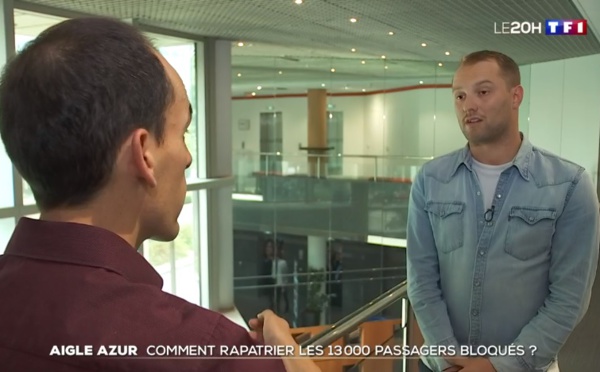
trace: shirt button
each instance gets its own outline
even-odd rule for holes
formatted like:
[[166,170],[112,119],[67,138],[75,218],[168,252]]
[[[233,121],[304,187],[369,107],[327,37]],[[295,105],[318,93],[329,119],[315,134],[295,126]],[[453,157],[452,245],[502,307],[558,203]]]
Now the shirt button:
[[477,194],[478,196],[482,194],[481,193],[480,191],[477,191]]
[[534,217],[530,217],[528,218],[530,222],[533,222],[534,221]]
[[475,286],[478,287],[480,286],[481,282],[478,280],[477,279],[474,283]]
[[493,222],[488,222],[487,224],[488,226],[492,226],[493,224]]
[[479,253],[482,257],[483,256],[485,255],[485,251],[484,250],[480,250]]
[[497,194],[497,198],[501,198],[503,196],[501,194]]
[[473,316],[478,316],[479,313],[477,309],[473,309],[471,312]]

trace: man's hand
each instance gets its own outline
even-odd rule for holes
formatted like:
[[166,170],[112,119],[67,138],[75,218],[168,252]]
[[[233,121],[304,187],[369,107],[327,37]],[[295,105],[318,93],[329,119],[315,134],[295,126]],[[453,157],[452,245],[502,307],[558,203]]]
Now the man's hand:
[[288,322],[284,319],[277,316],[270,310],[266,310],[258,314],[257,318],[249,320],[249,325],[252,330],[250,334],[252,338],[261,343],[272,345],[294,345],[296,344],[291,334]]
[[[294,346],[294,356],[299,356],[299,347],[292,336],[290,330],[288,322],[274,314],[271,310],[266,310],[257,315],[257,318],[249,320],[249,325],[251,328],[250,336],[258,342],[270,345],[289,345]],[[320,368],[308,357],[302,358],[282,357],[286,372],[321,372]]]
[[458,369],[462,372],[497,372],[491,363],[488,358],[478,357],[474,358],[456,357],[449,357],[445,359],[450,363],[462,368]]

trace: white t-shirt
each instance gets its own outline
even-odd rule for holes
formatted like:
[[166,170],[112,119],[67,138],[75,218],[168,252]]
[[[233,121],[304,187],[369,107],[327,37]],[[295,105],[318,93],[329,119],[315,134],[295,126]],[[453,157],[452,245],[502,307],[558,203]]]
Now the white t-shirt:
[[273,261],[272,277],[275,279],[275,285],[282,285],[287,284],[288,280],[287,273],[288,275],[288,266],[286,260],[279,258],[275,258]]
[[499,165],[492,165],[484,164],[473,159],[472,167],[478,178],[481,188],[484,204],[484,210],[488,210],[491,208],[498,181],[501,173],[512,165],[512,160],[511,162]]

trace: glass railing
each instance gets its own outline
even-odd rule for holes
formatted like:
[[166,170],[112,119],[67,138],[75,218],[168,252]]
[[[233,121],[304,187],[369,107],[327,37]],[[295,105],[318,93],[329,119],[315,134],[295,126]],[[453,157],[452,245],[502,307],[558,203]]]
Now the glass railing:
[[[406,278],[406,229],[409,195],[413,179],[422,165],[430,159],[393,156],[285,154],[281,153],[255,153],[246,151],[236,153],[234,157],[235,184],[233,188],[234,292],[236,305],[244,318],[250,318],[265,308],[270,308],[286,318],[292,325],[303,326],[334,323],[362,306],[375,296],[385,292]],[[274,262],[283,262],[284,271],[277,269]]]
[[[330,345],[335,341],[346,336],[356,329],[361,324],[375,316],[381,314],[402,299],[407,298],[407,284],[405,279],[404,281],[390,289],[345,317],[330,326],[322,332],[309,339],[301,344],[302,348],[310,345],[315,346],[326,346]],[[397,316],[402,317],[403,313],[398,313]]]
[[[305,337],[293,330],[302,348],[308,354],[313,350],[323,350],[322,354],[315,362],[322,365],[322,370],[330,372],[337,371],[353,371],[406,372],[415,368],[409,369],[409,360],[404,356],[394,354],[402,347],[410,344],[409,335],[413,324],[408,321],[409,307],[407,299],[407,283],[403,281],[334,324],[324,327],[321,332]],[[401,304],[402,310],[390,318],[377,318],[392,306]]]
[[[363,298],[369,298],[378,293],[384,293],[398,283],[406,279],[406,267],[402,266],[358,269],[351,270],[299,272],[296,261],[293,273],[281,276],[285,284],[274,284],[271,276],[250,276],[234,278],[234,289],[236,304],[242,313],[256,313],[265,308],[270,308],[287,320],[292,327],[305,327],[326,324],[332,324],[344,319],[353,312],[363,307],[365,302],[359,303]],[[394,318],[401,310],[401,306],[389,306],[385,311],[378,315],[379,318]],[[348,300],[344,298],[344,292],[352,294]],[[252,306],[252,310],[247,309]]]
[[[433,158],[429,157],[413,157],[390,155],[386,156],[333,154],[326,155],[304,154],[262,153],[247,151],[239,151],[234,154],[234,162],[233,166],[235,178],[234,193],[238,194],[261,195],[265,200],[282,202],[303,200],[304,194],[288,193],[272,194],[267,186],[274,188],[278,186],[284,189],[291,189],[298,185],[294,180],[307,177],[319,179],[345,180],[409,182],[413,179],[421,165]],[[267,178],[277,180],[268,185],[264,184]],[[287,182],[280,181],[274,176],[287,177]]]

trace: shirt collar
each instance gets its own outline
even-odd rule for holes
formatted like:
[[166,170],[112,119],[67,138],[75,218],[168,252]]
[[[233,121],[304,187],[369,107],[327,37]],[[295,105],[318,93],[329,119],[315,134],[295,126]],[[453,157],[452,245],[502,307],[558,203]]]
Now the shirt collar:
[[32,219],[23,217],[19,221],[10,239],[4,254],[8,256],[18,256],[27,258],[101,268],[112,271],[133,282],[146,284],[161,288],[163,284],[162,278],[146,260],[131,245],[114,233],[98,227],[82,224],[66,222],[56,222]]
[[[521,133],[520,133],[522,141],[519,150],[512,163],[518,170],[522,178],[527,181],[529,180],[529,161],[533,151],[533,146],[525,136]],[[459,152],[459,153],[453,166],[451,176],[454,176],[459,167],[464,164],[471,172],[472,170],[473,159],[468,144]]]

